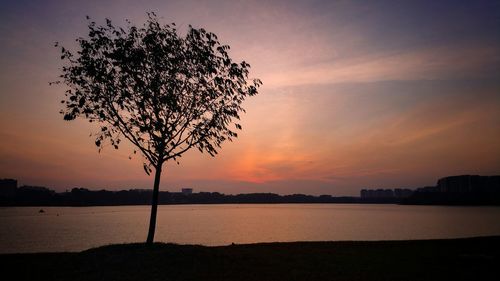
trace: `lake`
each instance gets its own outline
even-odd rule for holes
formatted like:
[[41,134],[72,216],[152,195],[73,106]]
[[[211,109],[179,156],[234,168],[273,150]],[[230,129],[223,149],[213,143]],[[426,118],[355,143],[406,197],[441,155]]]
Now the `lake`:
[[[405,205],[349,204],[230,204],[226,205],[159,205],[155,241],[178,243],[182,244],[227,245],[233,243],[246,243],[286,241],[365,240],[390,240],[452,238],[494,235],[500,235],[500,207],[409,206]],[[113,243],[144,242],[147,235],[150,206],[111,206],[108,207],[0,207],[0,253],[31,252],[76,251]],[[46,212],[39,213],[40,208]]]

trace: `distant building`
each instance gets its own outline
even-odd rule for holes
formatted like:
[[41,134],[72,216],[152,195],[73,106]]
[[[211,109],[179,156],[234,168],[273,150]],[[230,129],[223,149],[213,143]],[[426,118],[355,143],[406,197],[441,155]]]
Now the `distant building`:
[[434,193],[439,192],[439,190],[437,186],[426,186],[424,187],[420,187],[416,189],[416,192],[423,193]]
[[391,189],[375,189],[377,190],[371,189],[362,189],[360,193],[361,198],[385,198],[383,199],[389,198],[393,198],[395,195],[394,191]]
[[398,188],[394,189],[394,196],[398,198],[406,198],[410,197],[413,193],[414,192],[410,189],[402,188]]
[[11,197],[15,195],[16,194],[17,186],[17,180],[11,179],[0,179],[0,196],[5,197]]
[[360,192],[360,197],[363,198],[367,198],[368,196],[368,190],[366,189],[362,189]]
[[193,190],[192,188],[182,188],[181,191],[182,194],[187,195],[188,195],[192,194]]
[[462,175],[458,176],[452,176],[439,179],[437,183],[437,188],[439,192],[446,193],[459,193],[482,192],[497,192],[500,188],[500,176],[490,176],[468,175]]
[[0,188],[17,188],[17,180],[13,179],[0,179]]
[[451,193],[464,193],[471,192],[474,187],[479,185],[479,181],[480,177],[476,175],[463,175],[457,176],[446,177],[438,180],[437,186],[440,192]]

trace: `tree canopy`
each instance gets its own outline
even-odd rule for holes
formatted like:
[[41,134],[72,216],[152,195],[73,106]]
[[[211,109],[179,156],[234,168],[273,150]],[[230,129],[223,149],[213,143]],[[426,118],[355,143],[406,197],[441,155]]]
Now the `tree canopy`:
[[80,48],[76,54],[61,46],[61,58],[68,63],[62,68],[61,81],[70,87],[66,92],[65,107],[61,112],[67,121],[80,117],[100,123],[100,131],[96,133],[95,143],[99,148],[107,141],[116,148],[124,138],[134,144],[146,159],[144,167],[148,174],[151,170],[151,165],[155,167],[170,159],[176,160],[186,151],[194,147],[213,156],[224,141],[235,138],[242,125],[236,123],[243,111],[242,103],[246,97],[256,95],[261,82],[257,79],[248,81],[249,66],[248,62],[235,63],[228,55],[229,46],[220,44],[216,35],[202,28],[197,29],[190,26],[185,36],[180,36],[175,24],[161,25],[154,13],[149,13],[147,21],[142,27],[137,27],[128,22],[128,28],[115,27],[110,20],[106,18],[106,25],[100,26],[90,20],[88,37],[76,39]]

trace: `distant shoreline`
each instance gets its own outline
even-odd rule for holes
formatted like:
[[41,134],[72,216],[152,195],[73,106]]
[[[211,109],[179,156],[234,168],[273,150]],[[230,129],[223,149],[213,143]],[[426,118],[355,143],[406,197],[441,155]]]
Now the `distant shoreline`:
[[181,245],[156,243],[150,247],[144,244],[122,244],[105,246],[80,252],[17,254],[0,254],[0,262],[4,276],[11,276],[18,280],[241,280],[418,280],[495,280],[500,259],[500,236],[431,240],[369,241],[301,242],[268,243],[216,246]]
[[[259,202],[251,202],[247,203],[175,203],[157,204],[160,206],[190,206],[197,205],[201,206],[216,205],[299,205],[303,204],[318,205],[334,205],[338,204],[351,205],[389,205],[412,206],[432,206],[455,207],[500,207],[498,204],[481,204],[471,205],[463,204],[465,205],[455,204],[411,204],[397,203],[365,202],[329,202],[325,203],[321,202],[279,202],[275,203]],[[152,204],[116,204],[114,205],[0,205],[0,209],[3,208],[40,208],[41,213],[45,212],[43,208],[49,208],[58,207],[62,208],[91,207],[126,207],[143,206],[150,207]]]
[[[273,193],[222,194],[218,192],[193,192],[193,188],[184,188],[179,192],[159,191],[158,205],[199,204],[266,204],[327,203],[380,204],[429,205],[484,206],[500,205],[500,176],[461,175],[439,179],[437,185],[420,188],[413,190],[404,188],[390,189],[364,189],[360,191],[360,196],[343,196],[321,195],[317,196],[302,194],[281,195]],[[39,186],[17,186],[17,180],[11,179],[0,179],[0,206],[115,206],[138,205],[150,205],[152,200],[152,190],[146,189],[133,189],[116,191],[102,190],[90,190],[86,188],[75,188],[65,192],[57,192],[48,188]]]
[[[159,193],[158,205],[214,204],[339,204],[391,204],[414,205],[444,205],[467,206],[500,206],[500,187],[499,192],[486,196],[473,193],[457,193],[417,192],[410,197],[404,198],[400,197],[370,198],[347,196],[336,197],[329,195],[323,195],[317,196],[301,194],[281,195],[270,193],[256,193],[229,195],[216,192],[202,192],[185,194],[181,192],[172,192],[164,191]],[[151,205],[152,190],[140,190],[136,189],[116,191],[101,190],[93,191],[82,188],[75,188],[68,192],[59,193],[43,187],[23,187],[15,189],[9,196],[0,196],[0,206],[22,206],[53,207],[113,206]]]

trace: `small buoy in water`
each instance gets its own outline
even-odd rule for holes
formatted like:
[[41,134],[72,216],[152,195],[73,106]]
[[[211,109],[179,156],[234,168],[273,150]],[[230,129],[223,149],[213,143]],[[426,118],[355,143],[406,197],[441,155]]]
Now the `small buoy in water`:
[[41,210],[40,208],[39,213],[45,213],[45,212],[42,208]]

